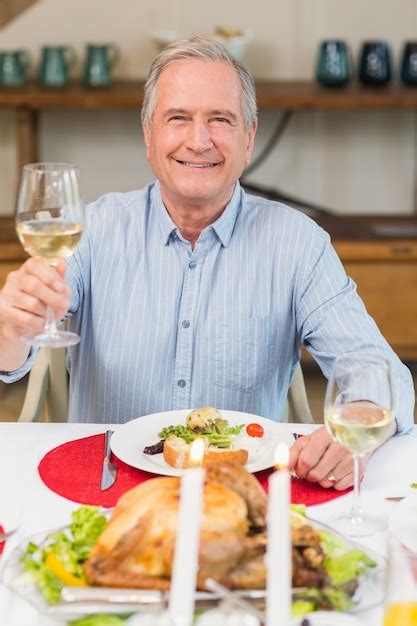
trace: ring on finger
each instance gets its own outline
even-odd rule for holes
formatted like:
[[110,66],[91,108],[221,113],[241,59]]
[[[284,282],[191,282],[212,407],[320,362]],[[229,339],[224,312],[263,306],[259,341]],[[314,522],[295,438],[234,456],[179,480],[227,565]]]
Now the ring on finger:
[[331,471],[326,475],[326,479],[330,482],[337,482],[337,479],[332,471]]

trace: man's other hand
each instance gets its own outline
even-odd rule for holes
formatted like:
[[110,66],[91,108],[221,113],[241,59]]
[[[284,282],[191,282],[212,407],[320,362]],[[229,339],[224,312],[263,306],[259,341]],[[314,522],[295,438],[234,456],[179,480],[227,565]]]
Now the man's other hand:
[[343,490],[353,485],[354,478],[352,454],[338,444],[334,442],[324,425],[307,436],[299,437],[290,450],[289,469],[295,472],[298,477],[317,483],[326,488],[333,487],[337,490]]

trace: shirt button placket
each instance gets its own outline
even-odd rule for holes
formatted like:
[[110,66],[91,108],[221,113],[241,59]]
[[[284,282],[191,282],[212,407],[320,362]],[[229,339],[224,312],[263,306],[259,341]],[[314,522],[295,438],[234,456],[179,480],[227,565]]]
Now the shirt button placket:
[[190,408],[191,381],[193,346],[193,333],[190,329],[194,318],[194,314],[197,303],[197,296],[199,292],[200,272],[200,267],[197,260],[188,258],[184,273],[184,279],[179,310],[179,320],[177,330],[177,343],[175,367],[174,403],[173,408],[181,409]]

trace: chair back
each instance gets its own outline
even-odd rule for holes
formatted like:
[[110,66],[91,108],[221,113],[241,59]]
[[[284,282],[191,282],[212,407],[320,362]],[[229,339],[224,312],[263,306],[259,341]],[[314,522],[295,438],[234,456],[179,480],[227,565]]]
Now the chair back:
[[294,371],[288,393],[288,407],[293,422],[310,423],[314,423],[314,419],[311,412],[308,400],[303,373],[300,362],[299,362]]
[[66,422],[68,418],[68,401],[69,397],[68,386],[68,376],[66,368],[66,359],[65,348],[40,348],[30,373],[24,403],[18,421],[23,422],[41,421],[52,422]]

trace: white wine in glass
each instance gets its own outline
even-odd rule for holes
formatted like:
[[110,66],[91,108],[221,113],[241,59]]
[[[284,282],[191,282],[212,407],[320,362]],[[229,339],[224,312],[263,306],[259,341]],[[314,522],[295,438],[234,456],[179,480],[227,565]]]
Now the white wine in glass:
[[340,532],[353,536],[365,536],[384,529],[387,523],[382,519],[365,513],[361,504],[360,481],[361,459],[381,445],[395,430],[391,369],[389,361],[380,355],[361,353],[348,353],[335,359],[327,387],[324,410],[324,420],[328,431],[333,439],[352,454],[354,466],[354,492],[351,512],[329,521]]
[[[78,169],[74,165],[57,163],[36,163],[23,166],[16,204],[16,231],[24,249],[30,255],[41,259],[52,266],[56,266],[61,259],[66,259],[74,253],[81,239],[83,231],[83,206],[81,195]],[[22,337],[22,341],[28,345],[43,347],[65,347],[77,344],[80,337],[75,333],[58,329],[51,309],[48,306],[43,332],[33,337]]]

